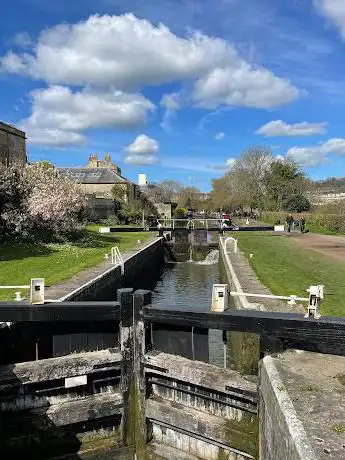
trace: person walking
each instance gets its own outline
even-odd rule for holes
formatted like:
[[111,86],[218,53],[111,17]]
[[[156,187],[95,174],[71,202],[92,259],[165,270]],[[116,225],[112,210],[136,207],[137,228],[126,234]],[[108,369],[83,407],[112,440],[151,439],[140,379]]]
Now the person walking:
[[290,214],[289,214],[286,219],[287,228],[289,233],[291,232],[291,230],[293,223],[294,220],[292,215]]
[[300,221],[300,227],[301,233],[304,233],[305,231],[305,223],[306,225],[305,217],[303,216],[301,216]]

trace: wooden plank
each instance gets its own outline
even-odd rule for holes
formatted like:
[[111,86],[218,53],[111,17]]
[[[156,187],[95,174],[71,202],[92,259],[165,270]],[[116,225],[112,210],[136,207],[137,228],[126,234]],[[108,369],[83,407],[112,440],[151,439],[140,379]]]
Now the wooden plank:
[[[228,369],[224,369],[205,363],[196,361],[192,361],[186,358],[165,353],[154,351],[146,354],[145,359],[145,364],[148,365],[147,372],[156,375],[173,379],[206,388],[211,391],[213,390],[231,395],[242,396],[249,399],[253,403],[257,401],[257,388],[256,384],[242,377],[238,372]],[[226,389],[233,386],[233,390]]]
[[153,424],[158,423],[162,423],[171,427],[172,429],[181,430],[192,437],[194,435],[199,438],[202,437],[204,441],[219,443],[231,449],[236,449],[247,454],[255,456],[257,447],[254,434],[255,428],[255,422],[249,422],[250,416],[246,422],[243,418],[242,422],[231,421],[193,409],[175,402],[166,401],[159,398],[151,398],[147,400],[146,413],[148,418]]
[[55,426],[63,426],[102,418],[122,413],[122,397],[120,393],[114,393],[98,394],[51,406],[45,412],[45,414],[49,420],[53,422]]
[[120,310],[118,302],[88,302],[71,302],[51,303],[40,306],[30,305],[32,304],[13,302],[14,303],[4,302],[0,302],[0,322],[24,322],[41,321],[45,322],[56,321],[115,321],[120,319]]
[[121,353],[117,350],[105,350],[101,351],[82,353],[30,362],[26,362],[15,364],[0,366],[0,392],[2,386],[24,385],[70,377],[87,374],[95,372],[108,371],[114,367],[118,366],[122,358]]
[[201,311],[187,311],[182,308],[171,308],[167,307],[163,309],[152,307],[145,307],[142,313],[146,322],[175,325],[177,331],[179,327],[191,326],[203,328],[227,330],[254,333],[282,342],[284,348],[298,348],[311,351],[318,351],[322,352],[324,347],[327,347],[327,353],[345,355],[345,318],[329,317],[322,317],[317,320],[305,317],[301,314],[247,310],[229,310],[223,313],[211,312],[207,310]]

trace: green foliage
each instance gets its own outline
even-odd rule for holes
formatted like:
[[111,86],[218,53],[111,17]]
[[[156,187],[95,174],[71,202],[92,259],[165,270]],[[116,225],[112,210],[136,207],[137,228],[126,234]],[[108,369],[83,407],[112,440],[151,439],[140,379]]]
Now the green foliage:
[[297,211],[300,207],[302,212],[310,209],[310,203],[308,206],[308,200],[304,199],[304,194],[307,183],[304,174],[300,171],[298,166],[293,162],[272,161],[265,174],[264,182],[266,193],[266,204],[265,208],[279,211],[283,210]]
[[176,208],[174,212],[174,218],[177,219],[184,219],[186,216],[186,212],[188,211],[184,208]]
[[305,212],[310,210],[311,205],[309,201],[305,196],[301,195],[295,195],[288,199],[287,200],[284,206],[285,210],[292,212],[296,212],[298,213]]

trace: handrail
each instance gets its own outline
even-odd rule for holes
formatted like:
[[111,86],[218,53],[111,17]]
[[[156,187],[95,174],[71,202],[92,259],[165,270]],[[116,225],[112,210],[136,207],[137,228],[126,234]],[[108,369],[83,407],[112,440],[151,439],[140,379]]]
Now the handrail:
[[234,243],[234,252],[237,253],[238,244],[238,240],[232,237],[227,237],[224,242],[225,251],[227,252],[227,244],[229,241],[233,241]]
[[119,265],[121,268],[121,274],[124,275],[124,261],[119,249],[117,246],[111,248],[111,263],[114,265]]

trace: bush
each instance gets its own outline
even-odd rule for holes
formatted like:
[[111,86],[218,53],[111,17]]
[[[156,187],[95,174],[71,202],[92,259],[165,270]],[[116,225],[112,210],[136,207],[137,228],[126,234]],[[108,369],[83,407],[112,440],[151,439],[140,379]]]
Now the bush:
[[[303,213],[306,220],[306,226],[312,227],[312,230],[316,232],[337,233],[345,233],[345,217],[342,215],[329,214],[309,213]],[[261,215],[261,220],[266,223],[274,225],[279,219],[281,223],[285,222],[286,217],[286,213],[282,212],[263,212]],[[294,217],[298,218],[298,215]]]
[[186,216],[186,209],[184,208],[176,208],[174,212],[174,218],[177,219],[184,219]]

